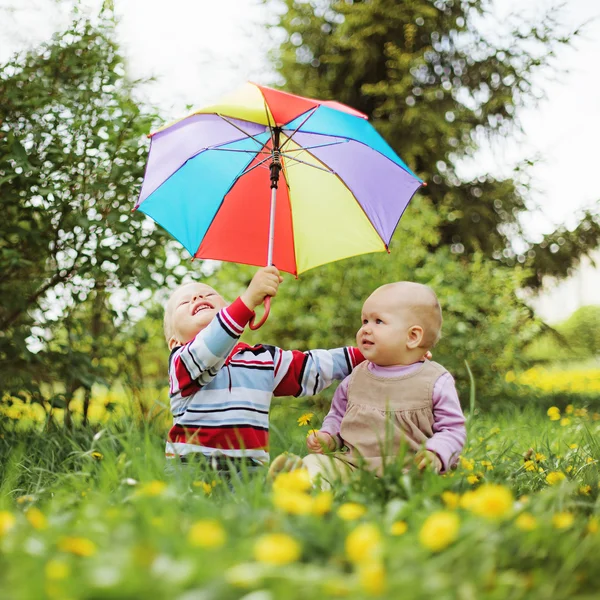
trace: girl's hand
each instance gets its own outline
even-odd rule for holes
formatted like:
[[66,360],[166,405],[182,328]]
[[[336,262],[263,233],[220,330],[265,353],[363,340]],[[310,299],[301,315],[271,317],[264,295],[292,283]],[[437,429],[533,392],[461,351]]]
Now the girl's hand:
[[438,475],[441,471],[443,466],[441,461],[439,457],[434,452],[427,450],[418,453],[415,457],[415,463],[420,471],[422,471],[427,468],[429,468]]
[[337,446],[336,441],[333,436],[328,433],[320,431],[310,434],[307,438],[307,447],[310,452],[318,454],[322,454],[326,451],[334,451]]

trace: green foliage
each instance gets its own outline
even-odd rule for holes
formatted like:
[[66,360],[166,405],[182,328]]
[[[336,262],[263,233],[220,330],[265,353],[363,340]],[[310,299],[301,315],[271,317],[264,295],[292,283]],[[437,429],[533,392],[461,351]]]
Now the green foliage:
[[122,304],[121,317],[128,309],[135,288],[152,288],[165,282],[166,234],[147,226],[142,215],[130,212],[142,176],[146,157],[145,134],[150,130],[153,115],[141,109],[132,96],[132,83],[125,77],[123,60],[114,41],[114,25],[108,13],[103,12],[96,26],[85,20],[75,21],[69,29],[41,47],[15,57],[0,67],[0,191],[4,211],[0,223],[0,376],[6,393],[26,392],[39,400],[42,383],[61,382],[68,393],[82,386],[89,390],[93,382],[102,381],[116,373],[99,359],[108,356],[118,359],[120,323],[108,297],[118,289],[130,295]]
[[576,229],[570,231],[562,227],[537,244],[521,241],[519,256],[514,249],[514,240],[523,237],[518,217],[526,210],[529,185],[526,170],[520,166],[512,178],[501,180],[485,174],[468,181],[459,179],[456,166],[461,159],[472,156],[483,138],[504,137],[514,132],[519,108],[537,101],[544,94],[535,84],[537,75],[552,67],[555,55],[572,40],[560,24],[560,11],[553,7],[531,18],[520,16],[497,24],[493,15],[493,3],[481,0],[306,0],[264,0],[277,16],[274,25],[284,37],[272,60],[288,92],[341,101],[366,113],[389,143],[429,185],[422,193],[427,195],[440,218],[438,245],[451,246],[454,252],[469,255],[478,252],[505,264],[525,263],[529,270],[527,285],[538,288],[545,274],[563,276],[600,242],[600,216],[594,213],[585,213]]

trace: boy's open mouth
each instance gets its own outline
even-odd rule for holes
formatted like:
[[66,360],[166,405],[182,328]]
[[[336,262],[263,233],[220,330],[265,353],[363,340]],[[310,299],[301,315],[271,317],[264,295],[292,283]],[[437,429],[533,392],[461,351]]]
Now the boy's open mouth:
[[364,339],[361,341],[363,346],[365,346],[370,347],[374,345],[374,342],[373,342],[369,340]]
[[192,315],[195,315],[199,312],[206,309],[211,309],[215,308],[209,303],[204,301],[198,303],[193,306]]

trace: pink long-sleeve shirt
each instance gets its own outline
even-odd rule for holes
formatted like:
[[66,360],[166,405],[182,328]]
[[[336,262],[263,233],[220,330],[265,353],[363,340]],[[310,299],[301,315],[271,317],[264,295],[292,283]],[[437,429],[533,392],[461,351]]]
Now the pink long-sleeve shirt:
[[[446,372],[437,379],[434,386],[432,396],[432,409],[434,418],[433,429],[434,434],[426,443],[426,449],[435,453],[442,460],[443,471],[449,470],[458,460],[466,439],[465,419],[460,404],[453,377],[450,373]],[[343,441],[340,435],[341,422],[346,412],[348,400],[347,396],[350,377],[346,377],[339,385],[333,397],[330,410],[324,421],[320,430],[330,434],[339,441]],[[409,374],[420,367],[421,361],[410,365],[379,366],[368,362],[368,368],[370,372],[379,377],[396,377]]]

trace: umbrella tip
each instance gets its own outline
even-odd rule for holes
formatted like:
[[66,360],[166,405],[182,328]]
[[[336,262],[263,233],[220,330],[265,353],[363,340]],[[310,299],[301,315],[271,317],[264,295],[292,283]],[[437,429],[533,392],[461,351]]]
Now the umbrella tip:
[[423,181],[422,180],[421,184],[423,187],[427,187],[428,186],[427,182]]

